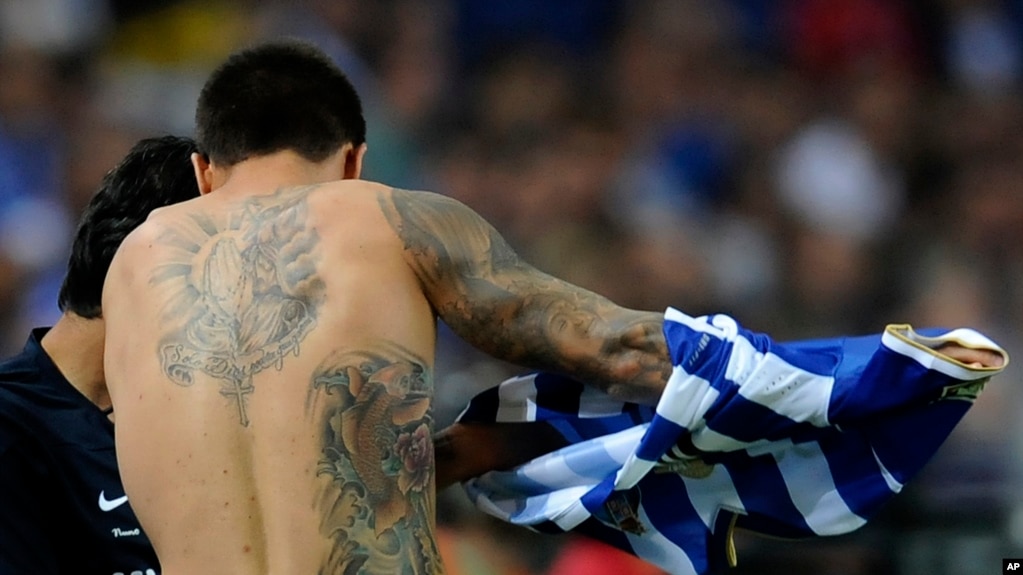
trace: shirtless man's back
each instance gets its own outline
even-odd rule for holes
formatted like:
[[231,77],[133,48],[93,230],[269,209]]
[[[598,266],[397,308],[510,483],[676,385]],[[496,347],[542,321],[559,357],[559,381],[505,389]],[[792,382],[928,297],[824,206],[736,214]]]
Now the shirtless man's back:
[[430,403],[433,389],[434,315],[380,206],[391,194],[378,185],[355,181],[284,189],[266,194],[233,196],[230,188],[156,215],[117,266],[132,277],[129,290],[108,293],[122,318],[133,326],[108,339],[111,381],[132,383],[116,387],[118,448],[130,498],[140,503],[143,525],[157,543],[166,573],[344,573],[346,566],[365,561],[364,571],[400,574],[402,565],[421,565],[411,572],[431,572],[433,500]]
[[526,366],[569,372],[625,399],[656,401],[670,367],[661,327],[662,314],[624,309],[597,295],[548,276],[521,261],[493,228],[462,204],[436,194],[395,190],[360,180],[364,130],[344,128],[354,114],[361,121],[358,99],[339,105],[350,85],[337,85],[339,72],[307,46],[283,43],[257,47],[229,60],[206,84],[197,115],[200,148],[208,155],[193,157],[203,197],[158,211],[122,244],[107,279],[103,305],[107,327],[105,369],[117,419],[117,448],[126,490],[167,574],[442,573],[433,535],[435,497],[431,407],[437,317],[482,351]]

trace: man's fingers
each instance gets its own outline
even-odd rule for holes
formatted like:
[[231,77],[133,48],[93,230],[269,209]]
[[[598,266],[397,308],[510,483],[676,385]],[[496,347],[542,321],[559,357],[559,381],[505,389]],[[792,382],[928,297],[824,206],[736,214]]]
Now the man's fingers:
[[981,349],[974,349],[961,346],[955,343],[948,343],[937,348],[937,351],[972,367],[980,367],[995,368],[1004,366],[1004,358],[1001,354],[991,350]]

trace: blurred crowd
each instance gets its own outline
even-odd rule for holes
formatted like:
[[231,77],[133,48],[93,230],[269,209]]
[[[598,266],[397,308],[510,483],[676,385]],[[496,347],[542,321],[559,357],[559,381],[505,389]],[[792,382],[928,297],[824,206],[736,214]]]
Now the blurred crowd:
[[[461,199],[489,219],[524,257],[538,267],[635,308],[732,313],[747,327],[784,339],[878,332],[888,323],[978,327],[1011,351],[1019,348],[1023,318],[1023,0],[1,0],[0,5],[0,344],[6,354],[19,349],[30,326],[52,323],[71,231],[85,202],[103,176],[137,138],[162,133],[191,134],[195,98],[209,70],[229,52],[255,40],[289,34],[313,40],[341,63],[363,95],[370,131],[365,177],[401,187],[437,191]],[[1017,422],[1023,403],[1017,367],[990,386],[932,464],[881,517],[857,533],[806,544],[738,537],[740,573],[958,575],[994,572],[1002,557],[1023,556],[1023,430]],[[451,573],[544,575],[658,573],[579,539],[541,536],[497,524],[473,511],[457,489],[442,493],[444,544]],[[437,422],[448,424],[473,394],[518,371],[484,358],[445,333],[438,368]]]

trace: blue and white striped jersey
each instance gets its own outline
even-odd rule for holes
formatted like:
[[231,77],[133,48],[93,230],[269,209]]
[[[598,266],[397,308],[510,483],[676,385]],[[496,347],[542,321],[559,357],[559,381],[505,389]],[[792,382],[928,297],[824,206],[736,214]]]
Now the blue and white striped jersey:
[[735,526],[770,536],[794,538],[843,534],[861,527],[926,464],[971,406],[986,381],[1004,368],[971,368],[934,350],[949,341],[1005,353],[998,345],[972,329],[914,331],[909,325],[893,325],[876,335],[784,343],[744,329],[726,315],[695,318],[669,308],[664,327],[675,368],[657,407],[616,402],[596,389],[562,376],[543,373],[514,378],[476,396],[458,419],[463,422],[545,422],[559,431],[568,445],[511,470],[490,472],[463,484],[470,498],[480,509],[503,520],[544,532],[578,532],[611,544],[675,574],[703,574],[735,560],[730,534]]

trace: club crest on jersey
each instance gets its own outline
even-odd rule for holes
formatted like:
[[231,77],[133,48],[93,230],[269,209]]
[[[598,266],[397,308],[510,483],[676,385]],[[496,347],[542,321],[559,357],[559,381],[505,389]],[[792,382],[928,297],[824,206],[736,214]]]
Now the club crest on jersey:
[[639,517],[639,508],[641,496],[638,486],[626,491],[614,491],[609,495],[602,508],[597,510],[593,516],[605,524],[636,535],[641,535],[648,530]]

